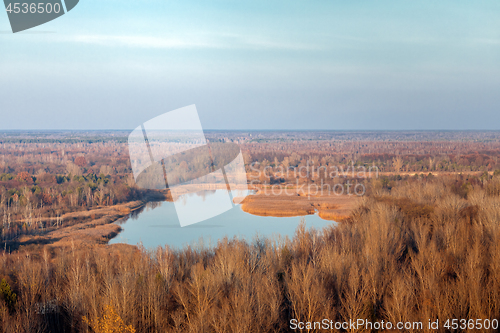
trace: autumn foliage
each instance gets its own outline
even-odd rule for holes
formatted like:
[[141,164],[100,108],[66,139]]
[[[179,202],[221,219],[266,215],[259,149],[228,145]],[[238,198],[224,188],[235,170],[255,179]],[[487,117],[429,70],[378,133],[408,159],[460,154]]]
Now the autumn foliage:
[[[222,238],[214,248],[196,247],[173,249],[167,246],[153,249],[122,245],[89,245],[56,247],[37,242],[47,229],[64,227],[57,214],[105,206],[140,198],[142,193],[134,186],[124,140],[43,143],[0,141],[0,213],[3,245],[30,234],[30,240],[21,250],[11,251],[5,246],[0,262],[0,332],[289,332],[290,320],[314,321],[326,318],[339,322],[358,318],[376,321],[423,321],[450,318],[473,319],[500,318],[500,172],[496,171],[500,145],[490,133],[461,134],[455,141],[417,140],[419,134],[342,133],[296,134],[230,134],[218,140],[240,140],[248,161],[258,161],[271,175],[262,178],[262,182],[270,181],[279,168],[302,165],[311,160],[318,165],[373,165],[390,174],[366,181],[367,193],[360,206],[343,223],[320,230],[310,230],[302,224],[292,239],[257,239],[251,242]],[[53,224],[45,224],[34,218],[43,214]],[[461,140],[466,135],[473,136],[473,140]],[[314,136],[309,140],[301,140],[308,135]]]
[[17,174],[15,178],[17,181],[29,184],[33,184],[33,178],[29,173],[24,171]]
[[74,162],[75,164],[76,165],[80,167],[85,167],[87,165],[87,161],[86,161],[85,157],[81,156],[77,156],[79,157],[76,157]]
[[105,305],[102,316],[92,320],[89,320],[85,315],[82,319],[84,323],[88,324],[94,333],[135,333],[135,329],[130,325],[125,325],[121,317],[117,314],[115,309],[110,305]]
[[402,180],[393,185],[391,191],[375,186],[370,195],[348,220],[337,226],[318,231],[300,225],[293,239],[258,239],[250,243],[239,240],[221,239],[214,248],[190,247],[178,251],[167,247],[154,250],[121,245],[52,250],[36,254],[25,252],[0,257],[0,276],[6,277],[17,299],[10,312],[6,300],[0,302],[0,330],[21,332],[86,332],[89,328],[95,332],[289,332],[289,320],[313,321],[325,318],[338,321],[360,318],[375,321],[427,321],[445,318],[497,318],[500,314],[500,235],[498,228],[500,197],[494,189],[500,180],[495,177],[481,186],[473,184],[465,198],[452,192],[456,180],[447,178]]

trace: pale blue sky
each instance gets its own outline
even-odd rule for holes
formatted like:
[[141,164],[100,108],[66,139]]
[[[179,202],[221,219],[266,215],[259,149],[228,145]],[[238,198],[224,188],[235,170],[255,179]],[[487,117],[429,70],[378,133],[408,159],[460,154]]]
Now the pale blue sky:
[[0,13],[0,129],[131,129],[161,113],[196,103],[203,127],[213,129],[500,129],[500,1],[311,1],[233,0],[229,1],[149,0],[80,0],[80,4],[67,14],[53,21],[22,33],[12,35],[5,10]]

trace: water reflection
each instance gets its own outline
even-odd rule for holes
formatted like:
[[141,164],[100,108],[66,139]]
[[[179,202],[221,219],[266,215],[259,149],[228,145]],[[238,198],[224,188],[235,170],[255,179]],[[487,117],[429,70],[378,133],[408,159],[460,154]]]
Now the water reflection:
[[[126,243],[134,245],[141,243],[148,248],[167,245],[179,249],[187,245],[199,244],[200,242],[209,246],[216,244],[218,240],[226,237],[231,238],[236,237],[250,241],[258,235],[262,237],[284,236],[292,237],[302,217],[266,217],[256,216],[243,212],[238,205],[228,211],[199,223],[187,226],[181,227],[176,211],[176,205],[172,202],[154,202],[148,204],[143,208],[132,213],[127,217],[116,222],[124,229],[109,243]],[[195,193],[187,194],[190,202],[197,200],[206,202],[212,197],[216,197],[221,193],[227,192],[223,190],[212,190],[201,193]],[[320,229],[335,222],[323,220],[316,215],[309,215],[304,217],[307,228],[312,227]]]

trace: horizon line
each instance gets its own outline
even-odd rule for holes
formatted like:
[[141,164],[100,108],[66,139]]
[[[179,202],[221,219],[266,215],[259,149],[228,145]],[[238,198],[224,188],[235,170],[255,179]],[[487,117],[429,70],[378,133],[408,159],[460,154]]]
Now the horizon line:
[[[339,131],[337,132],[346,131],[360,131],[364,132],[368,131],[377,132],[491,132],[500,131],[500,129],[203,129],[203,131],[228,131],[241,132],[245,131],[252,132],[316,132],[324,131],[327,132]],[[64,132],[68,131],[75,132],[106,132],[133,131],[133,129],[0,129],[0,133],[3,132]]]

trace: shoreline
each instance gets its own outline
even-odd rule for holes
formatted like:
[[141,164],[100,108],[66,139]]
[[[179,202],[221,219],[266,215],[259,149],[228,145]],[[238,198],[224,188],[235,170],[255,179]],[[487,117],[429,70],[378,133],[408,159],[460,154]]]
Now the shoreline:
[[[122,229],[116,222],[132,213],[142,209],[149,203],[164,201],[172,201],[168,192],[158,192],[141,200],[105,207],[97,207],[91,210],[68,212],[59,218],[64,221],[83,220],[67,226],[50,230],[43,234],[35,235],[23,235],[19,238],[3,243],[8,252],[26,250],[31,251],[41,248],[47,248],[51,251],[67,248],[82,248],[100,245],[116,246],[120,244],[109,244],[110,240],[116,237]],[[263,194],[262,188],[254,188],[255,193],[248,196],[241,202],[241,209],[246,213],[257,216],[290,217],[297,217],[316,214],[323,220],[341,222],[347,219],[354,208],[358,205],[360,198],[356,196],[315,195],[307,193],[296,193],[292,195],[269,195]],[[57,218],[47,217],[43,221],[52,221]]]
[[87,211],[67,213],[63,215],[62,219],[85,219],[85,221],[60,228],[56,228],[40,235],[23,235],[18,238],[6,243],[5,248],[12,251],[35,248],[38,246],[46,247],[52,250],[57,248],[78,247],[84,247],[102,244],[105,245],[121,231],[121,227],[113,223],[128,215],[144,207],[150,201],[144,200],[139,200],[126,203]]
[[[47,248],[52,251],[58,248],[90,247],[96,245],[108,245],[109,240],[113,238],[121,231],[121,227],[113,222],[115,222],[131,213],[139,210],[145,207],[148,203],[157,201],[168,200],[167,193],[158,191],[149,193],[141,200],[136,200],[111,206],[100,206],[89,210],[75,211],[66,213],[59,217],[63,224],[70,222],[70,225],[59,227],[52,227],[43,234],[29,235],[22,235],[10,241],[5,241],[3,245],[7,252],[27,250],[32,251],[41,248]],[[51,217],[45,217],[40,220],[47,221],[56,221],[57,218]]]
[[256,194],[248,196],[241,203],[241,207],[244,212],[254,215],[259,216],[290,217],[312,215],[317,213],[321,219],[338,222],[342,222],[349,218],[350,214],[358,205],[361,199],[358,195],[331,195],[333,194],[320,195],[309,193],[299,193],[299,189],[294,189],[295,193],[291,194],[264,194],[260,189]]

